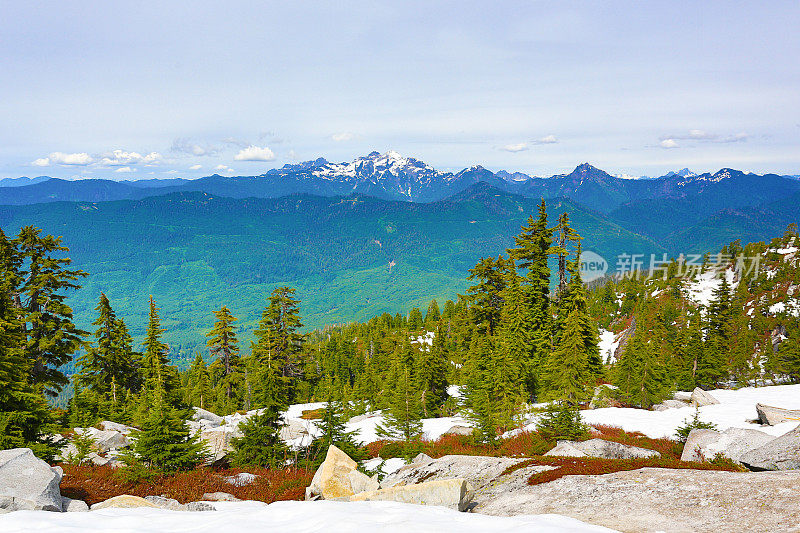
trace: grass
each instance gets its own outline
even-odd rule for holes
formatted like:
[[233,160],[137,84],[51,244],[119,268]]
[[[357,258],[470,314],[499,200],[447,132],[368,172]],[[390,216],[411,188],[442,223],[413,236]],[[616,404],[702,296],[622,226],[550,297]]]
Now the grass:
[[[125,482],[119,471],[107,466],[78,466],[67,464],[61,464],[65,474],[61,484],[61,493],[66,497],[83,500],[91,505],[115,496],[126,494],[144,497],[150,495],[163,495],[183,503],[201,500],[204,493],[217,492],[226,492],[242,499],[262,501],[268,503],[280,500],[298,500],[304,498],[305,488],[310,484],[313,473],[307,470],[291,468],[281,469],[270,469],[258,468],[215,470],[203,467],[190,471],[168,475],[157,474],[147,479],[132,483]],[[253,483],[240,487],[227,483],[224,478],[245,471],[258,476]]]

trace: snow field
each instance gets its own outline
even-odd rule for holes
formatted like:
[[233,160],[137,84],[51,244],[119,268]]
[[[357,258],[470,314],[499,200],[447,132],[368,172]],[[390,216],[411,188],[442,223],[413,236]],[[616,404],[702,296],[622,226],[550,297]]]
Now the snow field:
[[510,517],[496,517],[455,511],[439,507],[414,505],[392,502],[345,502],[323,501],[314,502],[282,501],[267,505],[260,502],[247,501],[234,503],[214,502],[217,512],[185,512],[146,508],[124,509],[109,509],[84,513],[57,513],[41,511],[18,511],[0,516],[0,531],[7,533],[21,533],[46,531],[50,533],[106,532],[125,533],[205,533],[274,531],[284,533],[344,532],[429,533],[440,533],[444,531],[457,531],[465,533],[519,533],[533,531],[541,533],[562,532],[572,533],[609,532],[613,530],[557,515],[537,515]]

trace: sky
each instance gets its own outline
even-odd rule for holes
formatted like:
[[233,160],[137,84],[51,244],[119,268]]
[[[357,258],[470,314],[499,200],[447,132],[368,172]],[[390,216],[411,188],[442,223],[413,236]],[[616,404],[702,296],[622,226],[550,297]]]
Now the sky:
[[448,171],[475,165],[545,176],[565,172],[585,161],[614,174],[655,176],[684,167],[700,172],[729,167],[760,173],[800,174],[800,2],[742,2],[512,2],[367,1],[363,2],[242,2],[238,1],[136,2],[0,2],[0,178],[44,175],[68,178],[138,179],[224,175],[257,175],[284,164],[323,157],[340,163],[376,151],[394,150]]

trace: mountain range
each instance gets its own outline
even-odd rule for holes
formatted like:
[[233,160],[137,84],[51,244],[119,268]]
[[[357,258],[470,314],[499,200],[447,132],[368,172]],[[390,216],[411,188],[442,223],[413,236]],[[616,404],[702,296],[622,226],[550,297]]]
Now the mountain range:
[[384,154],[374,152],[347,163],[332,163],[322,158],[297,164],[289,164],[258,176],[225,177],[217,174],[194,180],[175,179],[128,181],[93,179],[72,181],[52,178],[25,185],[15,183],[14,187],[0,187],[0,205],[21,205],[58,201],[106,201],[142,198],[176,192],[202,192],[234,198],[273,198],[302,193],[328,197],[360,194],[388,200],[419,202],[434,202],[451,196],[477,183],[486,183],[500,190],[533,198],[570,198],[592,209],[610,212],[632,202],[657,199],[682,200],[700,195],[722,198],[707,208],[743,207],[781,198],[800,190],[800,181],[792,177],[773,174],[757,175],[726,168],[714,173],[696,174],[686,169],[652,179],[629,179],[613,176],[587,163],[579,165],[570,173],[543,178],[502,171],[494,173],[479,165],[455,173],[439,171],[419,160],[390,151]]
[[226,304],[240,320],[244,349],[272,288],[286,284],[297,288],[306,327],[364,319],[383,312],[406,312],[413,306],[424,308],[431,299],[453,299],[468,288],[467,271],[481,257],[503,253],[529,215],[535,214],[541,197],[546,198],[552,224],[561,212],[568,213],[586,248],[604,257],[613,272],[619,254],[668,254],[713,252],[739,237],[745,242],[771,238],[800,218],[800,182],[787,176],[749,174],[730,169],[701,175],[682,170],[656,179],[624,179],[584,163],[568,174],[543,179],[492,171],[476,166],[454,173],[439,172],[420,161],[390,153],[373,153],[346,164],[333,164],[320,159],[249,177],[212,176],[196,180],[129,182],[48,179],[32,184],[0,188],[0,227],[9,235],[28,223],[63,237],[75,265],[91,274],[69,300],[82,327],[89,329],[100,291],[107,293],[119,315],[126,318],[135,337],[143,334],[148,296],[152,294],[161,308],[176,361],[190,361],[213,322],[212,311]]

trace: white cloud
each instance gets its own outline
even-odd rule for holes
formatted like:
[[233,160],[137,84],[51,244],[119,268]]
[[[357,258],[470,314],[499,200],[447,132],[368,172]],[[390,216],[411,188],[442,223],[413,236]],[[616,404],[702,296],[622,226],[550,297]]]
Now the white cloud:
[[93,162],[93,158],[87,153],[73,153],[69,154],[60,152],[52,152],[48,157],[37,159],[30,164],[37,166],[48,166],[52,164],[57,164],[77,166],[84,166]]
[[190,170],[198,170],[202,168],[202,165],[198,164],[196,164],[189,167]]
[[703,142],[720,143],[726,143],[745,142],[749,137],[749,135],[743,132],[732,135],[722,136],[718,134],[708,132],[698,129],[690,129],[687,134],[671,135],[667,135],[660,138],[663,147],[664,141],[685,140],[690,140]]
[[535,144],[553,144],[558,143],[558,139],[554,135],[550,134],[535,141]]
[[218,150],[216,147],[208,145],[203,145],[194,141],[184,138],[178,138],[173,141],[170,151],[184,153],[196,156],[214,155]]
[[352,132],[341,132],[331,135],[331,139],[336,142],[344,142],[352,140],[355,136]]
[[270,161],[275,159],[275,154],[267,147],[258,147],[252,145],[244,149],[240,150],[238,154],[233,158],[238,161]]
[[213,169],[217,171],[222,171],[231,174],[235,172],[234,169],[231,168],[223,164],[219,164]]
[[671,138],[666,138],[668,139],[663,139],[660,143],[661,148],[670,149],[676,148],[680,147],[676,140]]
[[103,157],[100,162],[101,164],[111,166],[118,166],[134,164],[152,164],[162,159],[161,154],[154,152],[144,155],[144,156],[136,152],[129,152],[118,149],[102,155]]
[[528,149],[527,143],[521,142],[522,143],[511,144],[503,146],[502,150],[514,153],[524,151]]
[[125,167],[121,167],[115,170],[116,173],[128,173],[133,172],[133,169],[131,167],[127,166]]

